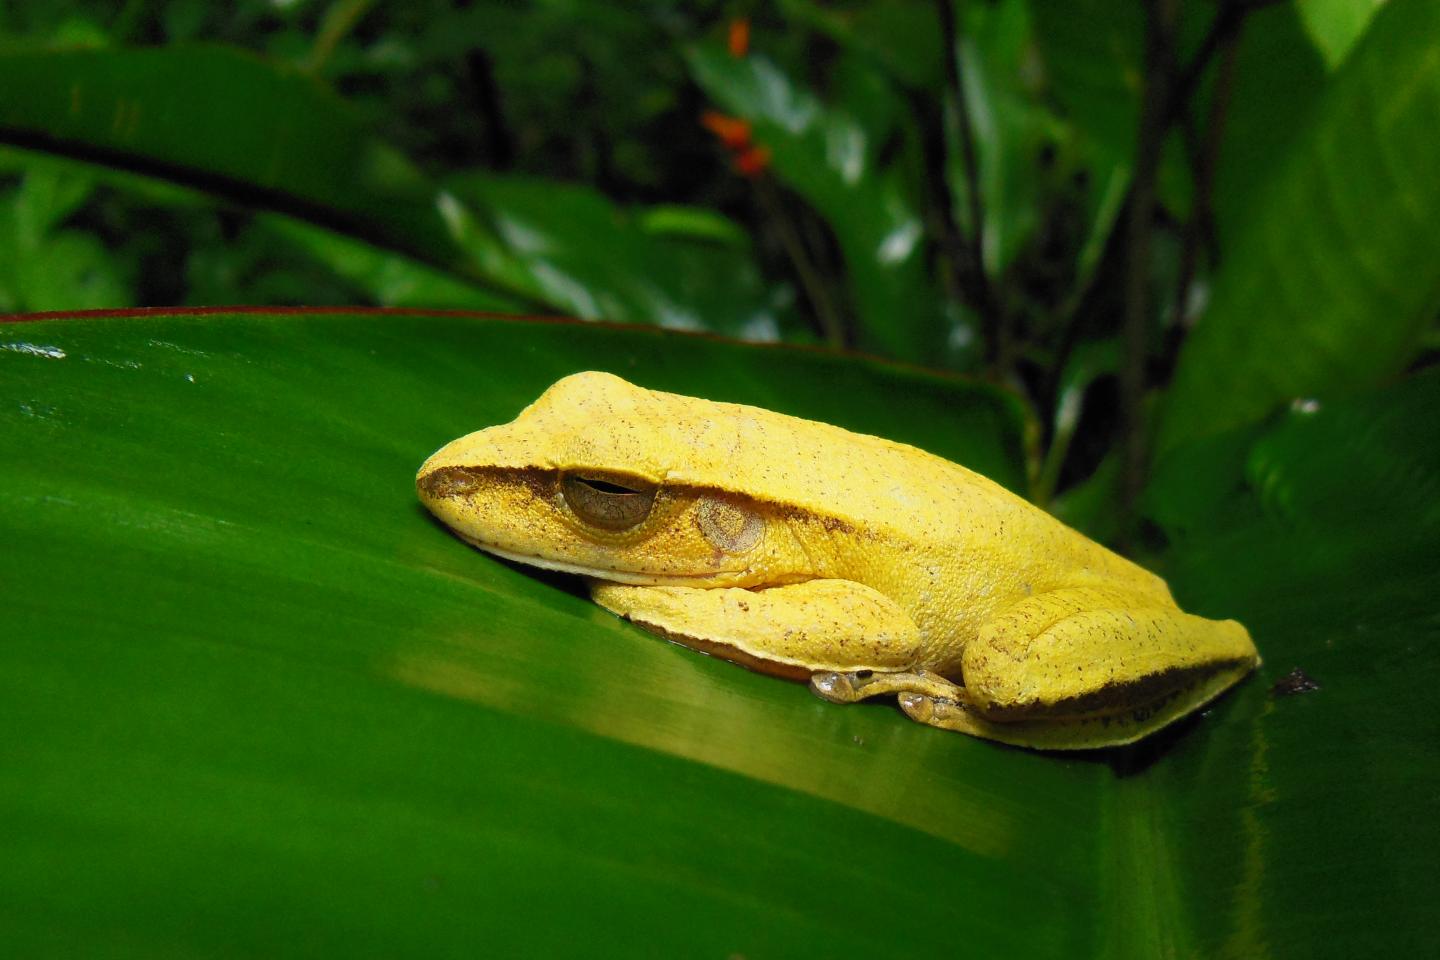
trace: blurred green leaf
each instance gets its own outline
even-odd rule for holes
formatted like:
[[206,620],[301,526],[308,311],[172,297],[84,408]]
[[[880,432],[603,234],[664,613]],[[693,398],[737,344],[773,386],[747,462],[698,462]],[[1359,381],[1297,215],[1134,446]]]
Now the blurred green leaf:
[[[596,191],[578,186],[477,174],[455,177],[443,190],[370,135],[351,109],[309,79],[232,50],[207,46],[164,49],[0,54],[0,83],[25,76],[24,95],[0,102],[0,139],[157,175],[288,217],[261,220],[258,230],[284,239],[381,304],[511,309],[527,304],[584,317],[712,330],[773,340],[787,330],[786,291],[765,284],[741,235],[718,214],[670,205],[639,226]],[[291,284],[264,245],[231,263],[214,247],[197,261],[197,296],[221,298],[239,274],[258,278],[249,287],[257,300],[353,299],[340,289],[326,293],[327,276]],[[48,300],[19,301],[20,306],[77,306],[74,298],[55,304]]]
[[75,231],[62,231],[49,237],[16,258],[12,266],[18,275],[16,284],[17,302],[30,310],[73,309],[77,307],[92,309],[127,305],[131,302],[128,285],[120,274],[107,249],[93,236]]
[[1284,162],[1328,85],[1325,65],[1306,35],[1294,4],[1276,4],[1248,13],[1238,42],[1233,84],[1224,119],[1223,139],[1219,151],[1213,202],[1219,248],[1227,251],[1252,217],[1252,211],[1268,191],[1272,170]]
[[[639,221],[591,188],[538,179],[475,173],[453,178],[447,185],[487,222],[486,229],[500,239],[517,281],[535,297],[579,318],[653,324],[678,329],[717,331],[753,340],[776,340],[784,332],[793,333],[778,293],[763,283],[746,244],[721,244],[682,235],[655,235],[653,222]],[[676,207],[662,212],[672,225],[676,222]],[[717,217],[706,220],[713,235]]]
[[[22,178],[35,174],[58,178],[70,182],[71,186],[59,188],[62,192],[79,191],[85,188],[102,185],[137,194],[147,202],[172,206],[213,207],[214,200],[197,190],[163,179],[138,174],[119,168],[40,151],[0,146],[0,173]],[[70,214],[79,209],[77,205],[70,208]]]
[[842,108],[827,107],[763,56],[733,57],[716,45],[696,45],[686,51],[696,82],[727,112],[752,123],[755,141],[771,151],[773,173],[821,213],[833,230],[844,260],[850,292],[858,321],[857,342],[861,347],[921,363],[941,355],[951,326],[925,261],[924,227],[901,170],[877,165],[880,145],[867,137],[865,128]]
[[867,142],[875,146],[877,162],[881,153],[898,148],[901,140],[913,130],[913,105],[904,98],[904,91],[869,61],[851,50],[839,54],[831,68],[826,85],[827,96],[836,103],[842,103],[846,114],[860,127]]
[[15,195],[13,209],[18,243],[22,246],[35,246],[49,233],[84,203],[94,188],[94,180],[78,177],[67,177],[54,170],[35,170],[26,172]]
[[1082,134],[1093,141],[1099,156],[1109,164],[1129,164],[1134,152],[1144,72],[1143,54],[1144,24],[1143,6],[1136,4],[1115,4],[1102,0],[1031,0],[1030,7],[1035,23],[1035,35],[1043,56],[1052,94]]
[[[1080,302],[1093,280],[1129,190],[1137,126],[1142,70],[1143,21],[1137,8],[1091,3],[1077,4],[1031,0],[1029,7],[1034,48],[1041,62],[1037,65],[1024,61],[1017,68],[1042,72],[1045,94],[1057,104],[1061,115],[1047,122],[1064,124],[1063,131],[1055,135],[1058,142],[1057,167],[1080,182],[1080,211],[1084,226],[1074,264],[1074,278],[1067,311]],[[1166,166],[1161,171],[1174,178]]]
[[182,46],[165,49],[114,49],[0,53],[0,87],[10,92],[0,103],[0,141],[43,149],[163,176],[256,206],[296,212],[449,269],[465,271],[466,258],[437,208],[438,191],[402,158],[370,136],[343,103],[307,78],[227,47]]
[[1256,418],[1293,397],[1335,394],[1364,387],[1400,372],[1413,356],[1422,333],[1440,308],[1440,268],[1433,254],[1433,224],[1440,215],[1440,179],[1433,176],[1433,134],[1440,119],[1440,62],[1429,39],[1440,33],[1440,7],[1429,4],[1391,4],[1381,12],[1355,52],[1333,78],[1321,101],[1266,182],[1217,275],[1209,307],[1183,347],[1160,427],[1159,449]]
[[1059,379],[1054,411],[1051,420],[1051,438],[1036,484],[1035,500],[1047,505],[1058,486],[1068,451],[1083,412],[1086,394],[1099,377],[1117,374],[1120,364],[1121,344],[1117,338],[1079,343],[1071,352]]
[[1121,533],[1121,506],[1124,495],[1120,485],[1120,458],[1117,452],[1102,460],[1088,477],[1057,495],[1048,505],[1048,509],[1063,522],[1102,544],[1113,545]]
[[929,0],[889,0],[866,3],[850,9],[838,9],[806,0],[782,0],[780,8],[788,18],[807,25],[866,56],[908,87],[931,92],[939,89],[943,81],[944,40],[940,33],[935,4]]
[[[482,287],[420,261],[292,217],[272,213],[257,215],[255,234],[262,238],[268,236],[303,251],[364,292],[367,299],[380,306],[504,310],[513,309],[515,301],[510,297]],[[303,297],[294,302],[307,302]]]
[[1295,5],[1309,35],[1331,70],[1341,64],[1360,38],[1376,13],[1387,0],[1297,0]]
[[711,241],[726,246],[749,248],[749,237],[738,224],[721,214],[705,208],[670,205],[657,205],[636,212],[637,223],[644,232],[651,235],[684,237],[692,240]]
[[40,311],[129,305],[131,301],[122,266],[95,236],[63,227],[64,220],[85,202],[95,188],[92,178],[69,176],[52,169],[28,170],[11,190],[0,189],[0,309],[11,311]]
[[[968,5],[965,10],[959,56],[966,97],[966,110],[976,144],[979,184],[984,220],[981,243],[984,266],[990,277],[999,280],[1032,237],[1045,211],[1045,173],[1041,157],[1055,151],[1063,130],[1038,97],[1038,66],[1032,62],[1030,17],[1024,0],[1006,0],[994,5]],[[957,200],[956,219],[972,231],[964,198],[970,193],[960,150],[956,144],[948,151],[951,192]]]
[[[124,306],[134,301],[137,270],[124,269],[136,251],[144,251],[147,243],[164,246],[166,229],[186,231],[183,270],[169,249],[156,252],[172,275],[164,278],[180,295],[164,298],[198,304],[248,302],[255,304],[360,301],[378,305],[505,310],[514,308],[515,301],[410,257],[285,215],[261,212],[222,226],[214,197],[167,180],[35,151],[0,147],[0,171],[16,174],[22,183],[46,182],[45,193],[66,196],[63,210],[46,212],[47,223],[71,215],[100,193],[106,202],[87,216],[113,231],[128,235],[129,242],[118,249],[103,248],[95,235],[80,228],[67,231],[68,242],[93,252],[82,260],[42,262],[16,254],[0,258],[0,277],[23,271],[30,279],[20,285],[0,278],[0,301],[7,288],[51,291],[37,298],[10,298],[4,310],[65,310]],[[113,283],[78,282],[72,274],[90,263],[95,269],[88,275],[114,274]],[[154,298],[155,280],[149,277],[148,292]],[[143,232],[129,229],[131,223],[143,225]]]

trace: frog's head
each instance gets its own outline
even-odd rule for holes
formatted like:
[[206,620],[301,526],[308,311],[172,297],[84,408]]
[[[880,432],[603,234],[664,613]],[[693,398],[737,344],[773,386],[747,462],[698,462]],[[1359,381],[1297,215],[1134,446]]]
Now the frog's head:
[[483,549],[525,563],[631,584],[747,585],[762,555],[766,523],[761,507],[750,499],[719,487],[676,480],[694,430],[723,429],[723,424],[676,423],[678,398],[643,390],[609,374],[587,372],[560,379],[513,421],[473,433],[449,443],[425,461],[417,475],[417,491],[423,504],[462,538]]

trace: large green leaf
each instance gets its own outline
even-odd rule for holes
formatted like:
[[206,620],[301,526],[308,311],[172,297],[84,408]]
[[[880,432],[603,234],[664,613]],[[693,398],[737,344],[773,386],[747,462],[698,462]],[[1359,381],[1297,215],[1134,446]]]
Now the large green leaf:
[[1440,715],[1433,692],[1440,675],[1440,461],[1440,370],[1431,370],[1388,391],[1339,404],[1304,404],[1271,423],[1189,446],[1172,457],[1148,491],[1148,510],[1173,542],[1163,568],[1180,601],[1205,613],[1234,616],[1249,625],[1266,659],[1267,682],[1298,667],[1321,687],[1306,695],[1278,696],[1255,684],[1242,695],[1257,708],[1253,723],[1217,732],[1235,769],[1221,773],[1210,758],[1188,755],[1156,766],[1146,780],[1132,784],[1130,803],[1144,815],[1139,842],[1153,856],[1176,936],[1196,944],[1195,956],[1421,954],[1440,936],[1440,883],[1432,867],[1440,853],[1434,798],[1440,794]]
[[[790,685],[669,645],[594,608],[568,578],[539,576],[468,549],[414,502],[412,473],[423,456],[456,434],[509,418],[561,374],[607,368],[646,385],[767,406],[918,444],[1020,486],[1019,414],[1010,398],[987,387],[826,353],[758,348],[652,331],[468,317],[314,312],[127,316],[0,325],[0,567],[6,605],[0,643],[1,926],[9,953],[267,955],[872,955],[895,950],[1021,956],[1129,956],[1400,951],[1436,937],[1433,825],[1411,807],[1436,786],[1435,720],[1414,697],[1435,680],[1434,622],[1416,616],[1420,597],[1435,594],[1435,438],[1397,462],[1389,440],[1353,459],[1342,442],[1371,411],[1316,415],[1313,435],[1271,444],[1272,460],[1342,496],[1349,477],[1413,544],[1373,575],[1339,551],[1314,568],[1299,554],[1275,575],[1293,526],[1269,521],[1241,494],[1217,517],[1193,489],[1228,491],[1225,456],[1196,458],[1183,514],[1158,514],[1178,542],[1166,559],[1179,594],[1203,613],[1244,617],[1269,661],[1262,674],[1197,719],[1141,748],[1088,758],[1009,749],[909,723],[893,706],[836,707]],[[1272,700],[1267,685],[1297,662],[1326,686],[1311,696]],[[1431,383],[1396,400],[1386,438],[1436,396]],[[1315,614],[1302,608],[1309,588],[1329,590]]]
[[1396,2],[1383,9],[1309,115],[1280,161],[1270,170],[1215,279],[1211,304],[1183,348],[1161,425],[1160,448],[1260,417],[1278,404],[1298,396],[1331,395],[1360,389],[1399,372],[1413,357],[1421,335],[1440,309],[1440,262],[1434,255],[1433,224],[1440,215],[1440,178],[1434,177],[1434,132],[1440,120],[1440,57],[1432,40],[1440,31],[1440,4]]
[[0,867],[0,927],[23,954],[37,952],[61,929],[80,952],[123,941],[138,950],[383,955],[543,952],[794,953],[825,940],[846,951],[884,947],[884,929],[836,930],[834,916],[905,912],[940,938],[954,904],[911,902],[916,881],[979,904],[976,935],[1001,946],[1047,943],[1086,924],[1081,877],[1040,880],[1059,907],[1054,927],[1017,929],[1001,920],[1004,902],[1033,888],[1053,850],[1076,845],[1063,824],[1048,824],[1034,798],[1095,782],[1104,771],[922,733],[892,709],[834,710],[804,690],[667,645],[612,618],[569,589],[483,556],[443,532],[414,501],[413,472],[424,455],[459,433],[511,417],[555,378],[583,367],[605,367],[652,386],[764,404],[892,435],[961,457],[1013,486],[1021,483],[1016,405],[991,389],[861,362],[605,328],[430,317],[260,314],[90,320],[0,326],[0,581],[6,585],[5,640],[0,646],[0,812],[8,836]]

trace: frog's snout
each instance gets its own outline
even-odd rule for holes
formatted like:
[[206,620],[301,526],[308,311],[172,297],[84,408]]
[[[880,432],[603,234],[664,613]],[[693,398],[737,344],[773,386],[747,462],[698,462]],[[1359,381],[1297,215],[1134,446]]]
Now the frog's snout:
[[474,494],[481,488],[482,484],[478,471],[473,468],[458,466],[446,466],[426,471],[423,467],[416,481],[417,491],[421,499],[427,503],[458,497],[464,497]]

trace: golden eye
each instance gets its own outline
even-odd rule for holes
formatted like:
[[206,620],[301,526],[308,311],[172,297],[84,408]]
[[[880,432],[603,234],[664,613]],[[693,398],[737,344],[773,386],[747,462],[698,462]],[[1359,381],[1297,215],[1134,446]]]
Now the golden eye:
[[647,518],[653,505],[657,488],[650,485],[636,486],[634,481],[627,479],[625,485],[603,478],[578,475],[565,475],[561,484],[562,493],[571,510],[586,523],[608,530],[625,530],[636,526]]

